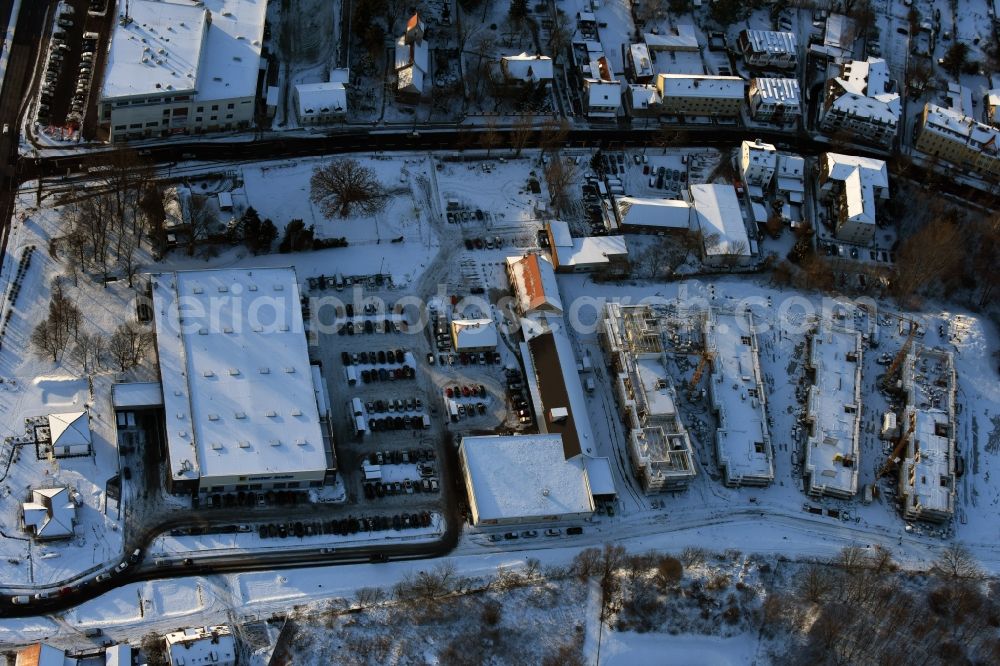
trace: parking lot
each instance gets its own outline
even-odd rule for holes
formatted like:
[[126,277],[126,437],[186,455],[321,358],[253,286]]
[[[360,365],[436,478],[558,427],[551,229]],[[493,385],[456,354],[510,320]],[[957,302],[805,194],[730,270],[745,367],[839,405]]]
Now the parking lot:
[[95,103],[101,82],[101,73],[104,67],[106,42],[114,5],[110,0],[65,0],[60,5],[60,12],[55,15],[55,23],[44,59],[44,71],[40,82],[36,121],[52,134],[65,132],[67,136],[82,130],[85,136],[91,136],[97,124]]

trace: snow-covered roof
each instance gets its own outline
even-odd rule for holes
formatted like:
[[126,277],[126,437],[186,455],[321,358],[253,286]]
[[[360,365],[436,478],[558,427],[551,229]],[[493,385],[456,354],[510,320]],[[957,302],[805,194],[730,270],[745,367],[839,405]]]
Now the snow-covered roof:
[[107,648],[105,654],[105,666],[132,666],[132,647],[126,643],[119,643]]
[[825,26],[823,45],[828,52],[838,52],[849,56],[856,36],[856,24],[854,20],[842,14],[831,12],[827,19]]
[[230,628],[224,625],[184,629],[166,634],[164,638],[167,648],[171,666],[199,666],[211,664],[223,664],[236,663],[236,646]]
[[748,311],[740,315],[712,312],[705,320],[706,346],[713,354],[709,383],[712,406],[717,415],[716,446],[719,463],[725,470],[727,483],[761,482],[768,483],[774,478],[773,457],[767,423],[765,394],[759,362],[755,330],[751,313]]
[[886,163],[879,159],[831,153],[825,153],[824,158],[830,179],[844,182],[843,195],[845,199],[847,217],[852,221],[869,224],[875,224],[876,220],[875,202],[876,198],[876,189],[883,192],[888,186],[888,176]]
[[699,49],[698,35],[694,26],[690,24],[680,24],[672,28],[669,28],[665,34],[656,34],[649,32],[643,34],[643,38],[650,50],[672,50],[695,51]]
[[798,79],[792,78],[762,77],[751,78],[750,86],[752,93],[764,104],[782,104],[786,106],[798,106],[802,103]]
[[414,66],[425,74],[429,71],[429,46],[427,41],[422,39],[418,41],[408,44],[403,36],[396,41],[395,50],[395,69],[400,70],[409,66]]
[[296,111],[299,118],[307,118],[311,116],[321,116],[333,113],[347,113],[347,100],[346,89],[343,83],[335,82],[324,82],[322,83],[304,83],[294,85],[298,104]]
[[622,226],[658,228],[687,230],[690,225],[690,205],[687,201],[657,198],[639,198],[622,196],[616,199]]
[[655,86],[650,84],[628,84],[626,91],[631,109],[646,109],[657,106],[662,102],[659,92]]
[[54,447],[68,447],[89,446],[91,442],[91,433],[88,412],[84,411],[50,414],[48,420],[51,442]]
[[151,0],[132,0],[129,6],[130,22],[115,21],[102,90],[102,99],[188,92],[195,93],[195,101],[255,97],[267,0],[174,0],[159,2]]
[[627,245],[623,236],[598,236],[572,237],[568,223],[562,220],[554,220],[549,223],[549,227],[553,241],[551,249],[557,266],[575,266],[590,265],[597,266],[628,255]]
[[[750,256],[751,252],[748,235],[735,189],[731,184],[694,184],[689,187],[696,219],[705,240],[705,253],[709,255],[731,255]],[[709,236],[715,236],[714,241]]]
[[971,149],[994,158],[1000,157],[1000,128],[990,126],[975,120],[951,109],[928,103],[925,106],[925,120],[921,128],[921,132],[930,131],[947,137],[953,141],[965,144]]
[[593,513],[594,504],[583,460],[568,460],[564,457],[562,436],[558,434],[463,437],[461,444],[462,458],[470,482],[469,499],[478,522],[523,519],[545,520],[546,518]]
[[114,21],[102,91],[103,99],[158,93],[175,93],[196,90],[199,65],[208,36],[210,21],[207,8],[188,3],[163,2],[148,0],[133,0],[129,6],[130,22]]
[[553,65],[551,57],[539,55],[530,55],[524,52],[518,55],[501,57],[502,66],[508,78],[531,82],[547,81],[553,79]]
[[72,536],[73,528],[76,518],[76,506],[71,497],[68,488],[64,487],[33,489],[31,501],[22,503],[23,521],[26,528],[30,527],[36,537],[44,539],[60,538]]
[[163,203],[165,215],[164,222],[164,229],[171,230],[188,224],[188,214],[190,209],[191,197],[191,193],[190,188],[183,186],[173,186],[165,189],[163,195]]
[[755,53],[766,53],[776,55],[797,54],[797,39],[795,33],[764,30],[748,29],[740,33],[746,36],[746,41],[751,51]]
[[513,256],[506,259],[509,274],[512,278],[512,285],[519,302],[520,311],[525,314],[541,310],[562,313],[562,304],[552,263],[547,257],[539,254],[529,254],[519,257]]
[[898,120],[901,108],[899,94],[886,91],[890,78],[888,66],[885,59],[870,57],[864,61],[855,60],[842,64],[840,75],[831,80],[833,87],[829,93],[832,97],[830,107],[848,115],[871,119],[887,124],[895,124]]
[[117,383],[112,386],[113,403],[116,409],[151,407],[164,405],[161,386],[159,382],[130,382],[128,383]]
[[[542,432],[561,434],[566,459],[589,452],[596,444],[590,423],[584,391],[577,367],[576,357],[571,343],[562,326],[551,327],[543,326],[543,330],[529,339],[522,348],[522,357],[525,362],[529,384],[533,385],[529,391],[539,418],[539,427]],[[552,410],[567,410],[564,418],[552,419]]]
[[757,139],[755,140],[744,140],[741,144],[741,153],[745,162],[744,167],[751,166],[757,166],[771,170],[775,170],[777,159],[777,152],[775,146]]
[[815,382],[809,390],[805,416],[812,422],[813,435],[807,440],[805,466],[809,473],[810,493],[850,497],[857,492],[859,461],[859,432],[861,405],[861,371],[862,353],[860,332],[847,330],[839,327],[825,326],[810,337],[807,364],[815,373]]
[[584,81],[588,104],[588,108],[599,107],[612,107],[616,109],[621,105],[621,84],[616,81],[605,81],[589,78]]
[[974,114],[971,89],[958,83],[953,81],[948,81],[945,97],[949,108],[966,116],[973,116]]
[[285,473],[325,470],[327,462],[302,318],[299,288],[293,268],[255,268],[187,271],[151,274],[156,333],[166,416],[166,436],[174,479]]
[[401,69],[397,73],[397,90],[404,91],[422,93],[424,86],[424,71],[412,64]]
[[609,458],[605,457],[596,457],[584,456],[581,458],[584,463],[586,469],[588,481],[592,496],[599,497],[617,494]]
[[691,74],[675,74],[662,72],[657,75],[657,87],[663,97],[687,97],[721,99],[743,99],[744,95],[745,81],[739,77]]
[[454,319],[451,324],[456,351],[487,347],[496,347],[498,343],[497,330],[493,320],[488,318],[479,319]]
[[643,43],[634,43],[629,46],[629,53],[635,77],[652,77],[653,73],[652,62],[647,44]]
[[798,155],[792,155],[784,153],[778,153],[777,171],[776,174],[779,178],[779,187],[781,178],[786,178],[792,180],[801,182],[804,178],[804,168],[805,162],[804,158]]

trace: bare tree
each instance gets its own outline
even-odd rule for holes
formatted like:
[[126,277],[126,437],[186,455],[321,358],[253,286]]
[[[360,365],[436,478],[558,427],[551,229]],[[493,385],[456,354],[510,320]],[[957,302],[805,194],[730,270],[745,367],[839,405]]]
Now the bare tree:
[[656,567],[655,576],[655,580],[659,588],[664,591],[677,585],[680,581],[683,575],[683,565],[677,558],[669,556],[664,556],[659,559]]
[[956,579],[978,579],[983,577],[983,571],[978,562],[962,544],[952,543],[943,550],[933,565],[932,570],[939,576]]
[[551,14],[552,24],[549,33],[549,42],[552,52],[552,58],[554,63],[559,63],[570,46],[573,30],[570,20],[566,14],[558,10]]
[[314,170],[310,183],[310,199],[319,206],[325,217],[348,217],[353,209],[369,217],[384,209],[387,200],[387,196],[374,171],[353,159],[338,159]]
[[143,330],[132,321],[119,326],[111,338],[109,344],[109,352],[118,366],[119,370],[123,372],[139,364],[151,346],[153,338],[151,333]]
[[544,173],[549,190],[551,204],[558,209],[562,209],[568,202],[568,196],[571,186],[578,181],[574,163],[568,163],[557,154],[548,161]]
[[529,114],[519,116],[515,119],[511,133],[511,146],[514,151],[514,157],[519,157],[530,140],[534,130],[534,120],[533,116]]
[[493,116],[486,124],[479,136],[479,145],[487,150],[486,158],[489,159],[492,149],[497,146],[500,141],[500,135],[497,130],[497,119]]
[[954,220],[950,220],[943,216],[936,216],[901,244],[893,286],[893,290],[898,297],[904,299],[912,297],[922,292],[930,285],[954,277],[966,259],[966,255],[959,226]]
[[544,121],[539,131],[539,144],[543,152],[550,152],[555,151],[562,147],[565,143],[569,133],[569,123],[564,119],[558,119],[549,117]]
[[805,570],[799,583],[799,588],[803,598],[813,603],[819,603],[829,591],[831,586],[830,578],[826,570],[820,564],[811,564]]
[[67,332],[62,327],[44,319],[34,329],[31,336],[31,342],[38,354],[50,356],[53,363],[58,362],[61,355],[65,349],[69,337]]
[[217,223],[217,218],[213,209],[210,205],[207,197],[191,195],[187,220],[188,228],[188,256],[193,255],[196,247],[201,242],[206,240],[212,235]]

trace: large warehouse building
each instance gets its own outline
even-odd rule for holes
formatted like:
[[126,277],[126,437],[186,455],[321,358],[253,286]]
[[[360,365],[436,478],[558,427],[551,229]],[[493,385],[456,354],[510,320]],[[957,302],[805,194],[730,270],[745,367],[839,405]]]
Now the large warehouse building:
[[334,480],[335,460],[329,425],[329,402],[318,366],[310,364],[295,273],[291,268],[244,269],[191,271],[151,274],[156,333],[165,415],[171,492],[182,493],[319,487]]
[[120,3],[120,17],[114,24],[99,102],[99,118],[113,142],[171,135],[242,129],[251,126],[254,120],[267,0],[172,0],[168,1],[130,0],[126,16],[124,3]]

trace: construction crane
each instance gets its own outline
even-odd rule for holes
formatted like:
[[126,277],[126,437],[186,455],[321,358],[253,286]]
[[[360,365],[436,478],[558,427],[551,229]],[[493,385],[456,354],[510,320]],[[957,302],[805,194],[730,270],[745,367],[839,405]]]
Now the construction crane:
[[911,346],[917,331],[917,324],[911,320],[909,333],[907,338],[892,362],[882,379],[882,388],[886,390],[893,388],[893,382]]
[[909,422],[906,430],[901,434],[888,459],[876,475],[878,479],[888,474],[896,468],[906,446],[915,429],[915,413],[911,411],[909,414]]
[[701,358],[689,385],[689,390],[693,391],[697,388],[698,384],[707,365],[714,360],[714,355],[709,350],[703,350],[701,353]]

